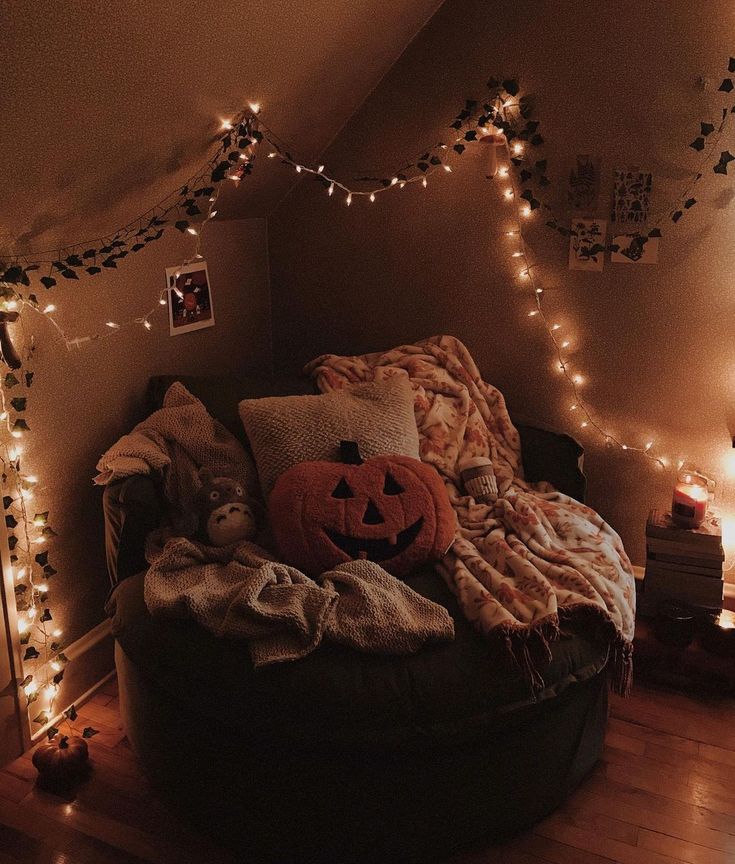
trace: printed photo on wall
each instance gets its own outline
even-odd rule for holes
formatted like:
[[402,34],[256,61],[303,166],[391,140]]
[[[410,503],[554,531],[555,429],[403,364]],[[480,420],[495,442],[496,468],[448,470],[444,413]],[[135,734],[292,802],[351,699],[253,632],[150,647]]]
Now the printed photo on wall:
[[592,271],[602,271],[604,266],[605,239],[606,233],[606,221],[595,219],[581,219],[572,219],[569,253],[569,269]]
[[617,169],[614,173],[614,193],[612,215],[612,222],[617,223],[641,225],[647,221],[650,204],[650,200],[652,188],[652,173],[635,169]]
[[659,237],[651,237],[644,241],[638,234],[615,235],[612,240],[612,246],[618,246],[618,251],[611,251],[610,262],[615,263],[638,264],[656,264],[658,261]]
[[206,262],[200,260],[194,264],[166,269],[170,335],[177,335],[213,326],[215,322],[211,290]]
[[576,156],[569,173],[568,204],[572,210],[592,212],[596,211],[599,192],[600,159],[589,155],[581,154]]

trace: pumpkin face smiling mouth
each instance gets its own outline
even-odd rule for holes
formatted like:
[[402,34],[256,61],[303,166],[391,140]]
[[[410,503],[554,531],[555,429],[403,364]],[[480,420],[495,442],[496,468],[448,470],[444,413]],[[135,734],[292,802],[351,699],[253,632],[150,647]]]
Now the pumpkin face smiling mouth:
[[324,532],[331,542],[352,559],[366,559],[377,562],[387,560],[404,552],[416,539],[423,525],[423,517],[419,517],[414,523],[393,537],[369,538],[353,537],[325,528]]

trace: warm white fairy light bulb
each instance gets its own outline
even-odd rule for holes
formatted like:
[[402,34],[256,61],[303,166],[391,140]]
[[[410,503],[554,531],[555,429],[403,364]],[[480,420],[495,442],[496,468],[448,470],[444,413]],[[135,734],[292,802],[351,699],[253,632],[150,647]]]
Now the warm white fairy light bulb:
[[189,234],[196,236],[198,233],[197,229],[191,226],[190,226],[186,229]]
[[584,383],[584,378],[579,374],[575,374],[572,379],[574,384],[576,385],[580,385]]
[[5,306],[8,311],[15,311],[18,307],[18,301],[13,299],[12,299],[5,302]]
[[146,319],[146,320],[143,321],[143,325],[145,329],[150,331],[152,329],[152,325],[150,321]]
[[53,671],[57,672],[61,671],[62,666],[61,665],[58,661],[51,661],[50,665]]
[[504,197],[508,200],[512,199],[514,194],[512,189],[506,189],[504,192]]
[[512,253],[512,257],[515,258],[523,257],[523,253],[519,251],[517,251]]
[[295,167],[295,169],[297,173],[301,173],[303,169],[302,166],[297,164]]
[[519,142],[515,142],[513,145],[512,150],[513,148],[513,153],[517,156],[522,154],[524,149],[523,144]]
[[221,121],[221,128],[224,130],[231,130],[233,127],[232,122],[226,119]]
[[428,181],[426,177],[424,176],[422,179],[422,187],[425,188],[428,186]]
[[119,329],[120,327],[121,326],[117,323],[113,321],[107,321],[106,324],[107,327],[113,330]]
[[371,203],[374,203],[376,199],[376,196],[374,192],[370,194],[369,199]]
[[445,172],[450,173],[452,172],[452,167],[448,165],[444,165],[443,167],[445,171]]
[[268,158],[274,158],[278,155],[275,151],[271,151],[273,152],[268,153]]
[[564,348],[568,348],[570,345],[571,344],[569,340],[565,340],[561,343],[561,347]]
[[320,164],[317,169],[317,173],[320,174],[324,172],[325,166],[322,164]]
[[24,618],[19,618],[18,623],[18,632],[22,635],[26,633],[30,628],[30,623]]
[[48,314],[52,313],[56,311],[56,306],[53,304],[48,304],[43,310],[44,314]]
[[390,185],[393,186],[397,184],[398,182],[398,177],[393,177],[390,182]]
[[257,102],[249,102],[249,107],[252,113],[257,115],[260,111],[260,104]]
[[52,635],[54,638],[58,638],[63,635],[63,631],[59,628],[57,628],[52,631]]
[[48,593],[48,585],[45,583],[41,583],[36,586],[36,590],[40,593],[43,594]]
[[508,176],[509,172],[509,170],[507,166],[503,166],[498,169],[498,175],[502,178],[504,178]]
[[23,687],[24,692],[26,696],[30,696],[38,691],[38,685],[35,681],[31,681]]
[[523,217],[526,218],[530,217],[531,213],[531,209],[530,206],[526,206],[522,208],[520,212]]
[[331,182],[328,189],[328,195],[331,196],[333,195],[334,191],[334,182]]
[[528,312],[528,317],[533,317],[538,315],[539,314],[539,310],[537,309],[535,309]]
[[346,205],[349,206],[351,205],[352,201],[352,194],[350,191],[346,197]]

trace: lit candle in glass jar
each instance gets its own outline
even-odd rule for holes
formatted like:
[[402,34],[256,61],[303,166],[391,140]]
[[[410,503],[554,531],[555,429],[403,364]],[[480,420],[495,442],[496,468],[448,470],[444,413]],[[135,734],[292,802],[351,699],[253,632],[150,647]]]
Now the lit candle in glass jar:
[[708,498],[708,484],[706,478],[694,471],[682,470],[678,474],[673,493],[672,510],[672,520],[681,527],[690,529],[697,528],[704,520],[707,512]]

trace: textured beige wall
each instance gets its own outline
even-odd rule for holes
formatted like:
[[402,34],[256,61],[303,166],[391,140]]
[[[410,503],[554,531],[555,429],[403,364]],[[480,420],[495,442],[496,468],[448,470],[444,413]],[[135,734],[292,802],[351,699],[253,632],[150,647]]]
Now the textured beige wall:
[[[51,560],[59,572],[53,581],[53,610],[69,641],[78,638],[103,618],[102,606],[109,586],[105,566],[100,488],[92,485],[96,462],[103,451],[142,417],[144,390],[150,375],[166,373],[220,374],[240,369],[266,370],[270,369],[270,312],[267,275],[266,232],[264,219],[213,223],[206,231],[203,248],[208,264],[214,299],[215,327],[170,337],[165,307],[158,307],[150,333],[139,326],[77,350],[67,351],[43,316],[24,317],[38,341],[35,365],[36,380],[29,399],[28,421],[33,432],[27,437],[27,463],[41,478],[34,502],[51,511],[51,523],[61,536],[50,545]],[[156,305],[165,281],[164,267],[176,265],[191,254],[191,245],[175,231],[136,256],[127,259],[118,271],[54,288],[46,296],[58,306],[58,322],[72,335],[105,330],[104,321],[131,319]]]
[[[515,415],[576,434],[586,447],[589,500],[621,533],[634,561],[643,561],[642,533],[648,507],[668,503],[672,477],[637,456],[605,450],[593,436],[575,427],[568,409],[571,397],[552,368],[552,354],[545,336],[526,314],[531,305],[527,290],[514,278],[510,241],[501,233],[511,225],[500,182],[485,181],[480,159],[467,152],[451,176],[438,176],[425,192],[416,186],[349,207],[305,180],[283,203],[269,224],[276,365],[297,366],[318,352],[374,350],[439,332],[454,333],[469,345],[489,380],[502,388]],[[468,95],[482,94],[489,74],[518,75],[525,91],[534,93],[556,191],[563,189],[564,165],[576,153],[597,153],[602,159],[601,217],[607,213],[613,168],[626,165],[649,166],[655,173],[656,203],[665,201],[697,159],[687,145],[696,135],[699,121],[716,115],[721,94],[715,94],[735,38],[735,7],[723,0],[703,4],[625,0],[595,5],[577,0],[521,0],[503,4],[481,0],[448,0],[322,159],[347,178],[351,169],[389,170],[423,146],[448,134],[446,126]],[[589,379],[584,391],[595,414],[614,433],[639,446],[652,438],[667,456],[687,456],[718,476],[722,501],[735,507],[723,469],[735,412],[735,338],[733,270],[735,255],[731,182],[708,174],[701,191],[702,202],[675,229],[666,227],[658,266],[606,266],[603,274],[569,272],[565,243],[534,218],[529,237],[547,287],[547,306],[573,341],[572,362]],[[712,91],[703,94],[695,83],[701,73],[713,79]]]

